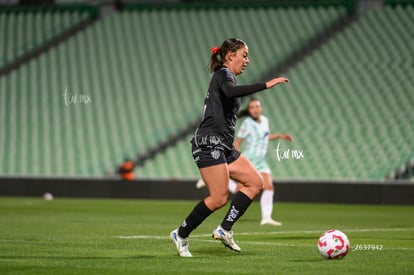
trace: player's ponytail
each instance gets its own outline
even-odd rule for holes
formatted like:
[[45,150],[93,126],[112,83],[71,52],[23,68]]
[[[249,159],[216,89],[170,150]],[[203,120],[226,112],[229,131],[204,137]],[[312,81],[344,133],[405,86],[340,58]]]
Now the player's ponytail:
[[237,113],[237,117],[240,118],[250,116],[250,113],[248,112],[248,108],[241,110]]
[[211,52],[212,52],[210,60],[210,72],[214,72],[221,67],[223,63],[223,59],[220,47],[212,47],[214,48],[210,48]]
[[246,46],[246,44],[243,40],[236,38],[231,38],[226,40],[225,40],[220,47],[216,47],[210,48],[210,49],[212,53],[210,58],[210,62],[209,66],[210,72],[214,72],[223,66],[224,62],[225,62],[225,58],[228,52],[234,53],[241,48]]

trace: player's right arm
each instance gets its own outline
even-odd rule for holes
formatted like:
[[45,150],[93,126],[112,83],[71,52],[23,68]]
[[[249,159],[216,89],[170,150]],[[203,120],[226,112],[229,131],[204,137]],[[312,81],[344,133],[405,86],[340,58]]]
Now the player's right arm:
[[234,146],[236,150],[240,151],[242,142],[248,137],[249,133],[248,121],[245,118],[242,123],[239,130],[236,138],[234,142]]
[[242,143],[244,139],[239,137],[238,136],[235,140],[234,145],[235,149],[239,151],[240,151],[241,146],[241,142]]

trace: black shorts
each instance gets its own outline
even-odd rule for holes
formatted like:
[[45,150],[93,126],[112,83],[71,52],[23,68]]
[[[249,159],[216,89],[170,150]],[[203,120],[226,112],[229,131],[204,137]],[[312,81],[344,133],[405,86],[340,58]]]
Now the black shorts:
[[228,144],[220,143],[216,144],[212,143],[206,143],[202,144],[196,143],[193,138],[191,142],[192,146],[192,155],[196,164],[199,168],[203,168],[216,165],[225,163],[229,164],[235,161],[240,157],[241,153],[237,150],[235,148],[232,143]]

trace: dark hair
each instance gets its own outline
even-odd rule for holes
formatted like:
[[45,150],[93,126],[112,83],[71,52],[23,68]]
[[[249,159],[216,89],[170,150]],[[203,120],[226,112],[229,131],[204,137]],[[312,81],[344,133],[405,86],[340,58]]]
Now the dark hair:
[[254,101],[258,101],[260,102],[257,98],[253,97],[251,97],[248,102],[247,107],[245,109],[241,110],[237,113],[237,117],[239,118],[247,116],[251,116],[251,113],[250,115],[248,108],[249,110],[249,107],[250,103]]
[[230,52],[234,53],[238,50],[246,46],[247,45],[243,40],[236,38],[229,38],[222,43],[219,50],[217,51],[213,51],[212,56],[211,54],[210,62],[209,66],[210,72],[214,72],[220,68],[221,68],[225,60],[224,59],[227,53]]

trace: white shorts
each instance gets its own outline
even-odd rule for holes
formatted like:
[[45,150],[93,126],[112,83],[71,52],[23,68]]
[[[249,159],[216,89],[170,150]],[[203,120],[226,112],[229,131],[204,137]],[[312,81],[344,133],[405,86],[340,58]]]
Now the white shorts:
[[262,158],[252,157],[246,156],[252,163],[258,172],[264,173],[271,174],[271,172],[270,168],[265,159],[266,158]]

